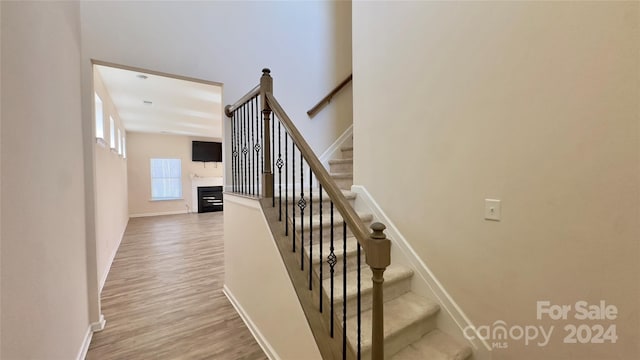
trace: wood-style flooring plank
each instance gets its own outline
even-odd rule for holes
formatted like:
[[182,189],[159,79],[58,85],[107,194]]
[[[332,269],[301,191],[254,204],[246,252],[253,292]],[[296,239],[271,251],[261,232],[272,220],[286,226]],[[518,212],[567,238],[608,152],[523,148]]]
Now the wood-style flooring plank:
[[130,220],[101,295],[103,313],[107,322],[104,330],[94,334],[86,359],[90,360],[181,359],[237,359],[254,360],[267,358],[222,291],[224,280],[224,266],[223,213],[191,214],[136,218]]

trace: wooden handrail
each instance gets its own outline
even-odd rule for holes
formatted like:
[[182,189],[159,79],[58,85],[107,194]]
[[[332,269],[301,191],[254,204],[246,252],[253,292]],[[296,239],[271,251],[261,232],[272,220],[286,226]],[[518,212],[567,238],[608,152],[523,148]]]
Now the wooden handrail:
[[353,74],[351,74],[337,86],[307,112],[308,116],[311,117],[315,116],[326,104],[330,102],[334,95],[336,94],[350,82],[352,81]]
[[259,95],[260,93],[260,84],[258,84],[246,94],[233,104],[225,106],[224,110],[227,117],[231,117],[231,116],[233,112],[244,104],[251,99]]
[[363,222],[350,204],[306,141],[294,125],[292,121],[275,98],[272,93],[267,93],[266,96],[269,107],[276,115],[289,134],[292,139],[297,146],[320,183],[329,196],[356,238],[367,253],[368,243],[370,233]]

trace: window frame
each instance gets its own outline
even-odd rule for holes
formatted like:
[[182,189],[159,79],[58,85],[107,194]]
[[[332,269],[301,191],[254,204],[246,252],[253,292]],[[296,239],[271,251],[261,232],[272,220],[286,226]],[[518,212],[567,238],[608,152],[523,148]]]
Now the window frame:
[[[150,158],[149,167],[150,165],[150,201],[164,201],[179,200],[183,200],[183,196],[182,165],[182,159],[178,158],[165,158]],[[177,171],[178,172],[176,176],[154,176],[154,161],[177,161],[178,166]],[[178,186],[174,188],[179,192],[176,194],[164,194],[168,196],[154,196],[154,180],[177,180]],[[175,171],[177,169],[172,169]],[[171,172],[171,169],[168,171]]]

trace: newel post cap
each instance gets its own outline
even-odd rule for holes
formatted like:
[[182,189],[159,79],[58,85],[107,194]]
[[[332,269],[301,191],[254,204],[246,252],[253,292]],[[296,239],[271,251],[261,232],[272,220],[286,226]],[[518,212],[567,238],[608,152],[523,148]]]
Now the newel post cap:
[[366,252],[366,261],[369,266],[375,269],[384,269],[390,265],[390,251],[391,243],[384,233],[386,227],[383,223],[376,222],[370,226],[373,231],[370,235]]
[[269,75],[271,71],[269,68],[264,68],[262,69],[263,75],[264,76],[269,76]]

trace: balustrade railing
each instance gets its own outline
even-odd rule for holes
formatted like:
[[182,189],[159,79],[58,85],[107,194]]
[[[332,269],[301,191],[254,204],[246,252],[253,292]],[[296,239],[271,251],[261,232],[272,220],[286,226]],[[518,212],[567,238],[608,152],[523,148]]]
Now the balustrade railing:
[[[264,69],[259,84],[234,104],[226,106],[225,113],[230,119],[231,132],[232,192],[267,199],[271,207],[277,211],[276,220],[281,223],[283,237],[288,239],[290,252],[296,256],[300,272],[304,272],[305,288],[295,290],[311,292],[314,298],[315,311],[322,313],[328,328],[328,334],[318,334],[323,330],[311,328],[315,336],[327,336],[341,341],[338,358],[347,359],[369,358],[376,360],[384,359],[383,290],[382,292],[383,274],[390,261],[390,242],[383,233],[384,225],[377,223],[373,224],[370,232],[362,218],[355,211],[274,96],[272,81],[269,69]],[[362,294],[362,252],[372,272],[372,291]],[[362,331],[362,313],[370,307],[371,313],[371,330]],[[363,334],[371,335],[371,339],[363,340]],[[363,302],[364,295],[372,297]],[[320,350],[322,354],[336,354]]]

